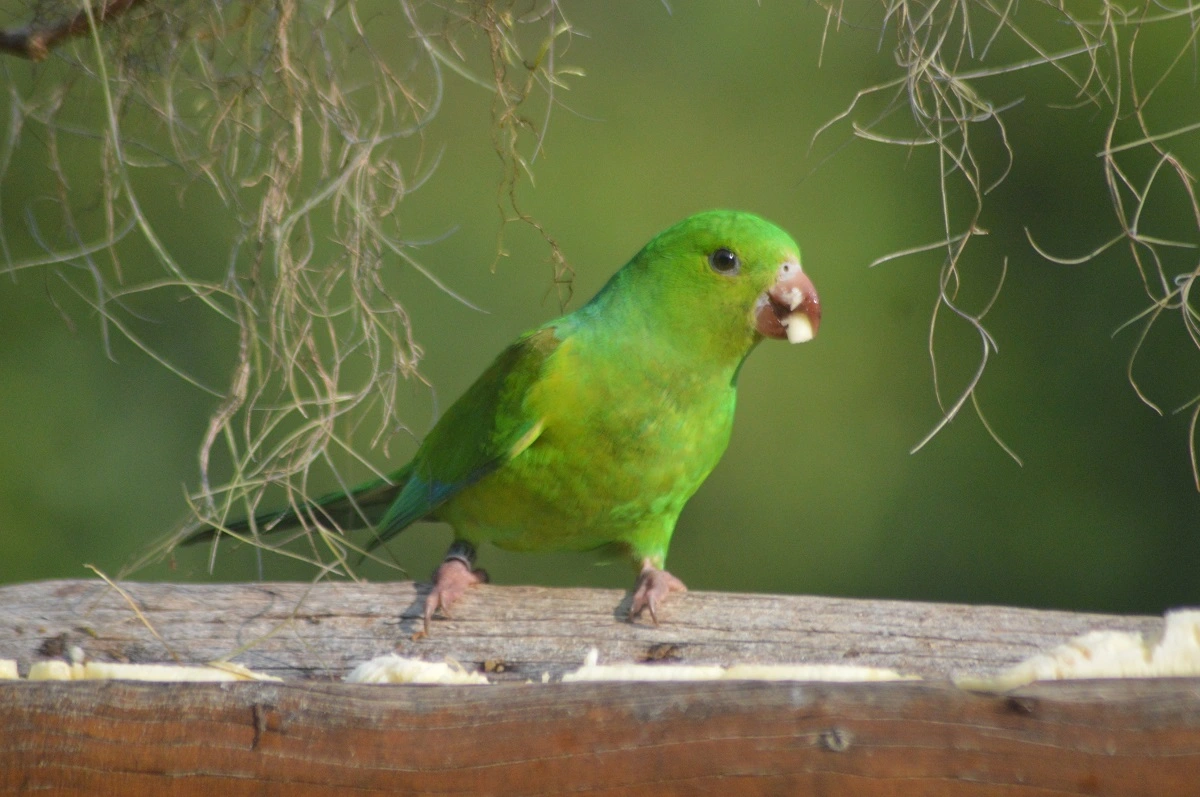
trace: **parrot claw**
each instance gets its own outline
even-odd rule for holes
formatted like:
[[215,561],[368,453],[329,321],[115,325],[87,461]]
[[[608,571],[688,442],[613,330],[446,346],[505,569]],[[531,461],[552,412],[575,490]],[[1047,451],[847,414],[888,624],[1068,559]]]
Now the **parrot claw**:
[[648,561],[644,561],[636,584],[628,617],[631,622],[647,609],[654,624],[658,625],[657,609],[660,602],[664,600],[672,592],[687,592],[686,585],[679,579],[667,571],[656,567]]
[[414,635],[414,640],[428,637],[433,616],[439,609],[445,617],[451,617],[449,610],[451,605],[460,599],[469,587],[489,581],[487,572],[482,569],[472,569],[468,563],[458,556],[448,556],[436,570],[433,577],[433,585],[424,602],[424,623],[423,630]]

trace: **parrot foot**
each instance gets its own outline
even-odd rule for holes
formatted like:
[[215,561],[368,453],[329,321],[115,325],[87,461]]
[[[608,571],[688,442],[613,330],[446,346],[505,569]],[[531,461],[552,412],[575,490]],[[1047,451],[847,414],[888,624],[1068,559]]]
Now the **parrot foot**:
[[686,585],[679,579],[667,571],[654,566],[648,558],[642,562],[642,568],[635,586],[632,603],[628,614],[630,622],[640,615],[644,610],[648,610],[654,624],[658,626],[657,609],[661,601],[665,600],[671,592],[687,592]]
[[433,616],[440,608],[443,615],[450,617],[449,607],[460,599],[469,587],[481,583],[486,583],[489,579],[486,570],[472,568],[475,553],[473,548],[465,543],[457,542],[451,549],[444,560],[433,575],[433,585],[425,600],[423,630],[414,635],[414,640],[428,637]]

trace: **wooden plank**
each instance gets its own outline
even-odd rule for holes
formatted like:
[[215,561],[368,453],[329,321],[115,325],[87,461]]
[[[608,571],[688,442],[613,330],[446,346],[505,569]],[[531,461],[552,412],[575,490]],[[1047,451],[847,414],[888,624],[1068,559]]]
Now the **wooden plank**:
[[[0,628],[0,657],[28,663],[78,646],[93,660],[204,662],[248,646],[234,660],[289,679],[286,683],[160,684],[126,682],[0,682],[0,793],[141,795],[548,794],[975,796],[1200,794],[1200,679],[1039,683],[1002,696],[957,690],[946,678],[953,673],[994,671],[1085,631],[1101,628],[1156,633],[1161,619],[984,607],[780,596],[690,593],[671,603],[662,627],[621,621],[622,592],[489,586],[472,592],[450,620],[436,623],[431,638],[413,642],[424,587],[409,583],[209,585],[123,584],[125,595],[96,582],[55,581],[0,587],[8,621]],[[660,659],[690,663],[860,663],[922,674],[928,681],[855,684],[746,682],[540,683],[577,666],[589,647],[599,648],[602,661]],[[428,659],[454,658],[470,669],[504,662],[500,684],[474,687],[369,686],[338,682],[351,665],[391,650]]]
[[0,791],[65,794],[154,795],[513,794],[666,795],[1008,795],[1190,795],[1200,789],[1200,719],[1197,681],[1163,679],[1143,682],[1054,684],[1027,688],[1012,696],[978,695],[941,685],[913,683],[855,684],[704,683],[503,685],[474,687],[390,687],[306,682],[169,685],[112,682],[20,683],[0,688]]
[[78,646],[91,659],[138,662],[179,660],[190,664],[219,659],[245,647],[235,660],[257,670],[286,678],[340,679],[357,663],[388,652],[432,660],[453,659],[471,668],[490,663],[494,680],[538,680],[577,668],[590,648],[598,649],[601,661],[669,660],[681,663],[836,663],[888,667],[930,679],[944,679],[955,673],[990,673],[1087,631],[1101,628],[1157,633],[1162,618],[1102,615],[997,607],[794,596],[693,592],[671,598],[661,626],[623,621],[628,595],[614,590],[484,586],[474,588],[455,610],[453,620],[436,621],[430,638],[414,642],[425,586],[407,582],[364,584],[336,582],[318,584],[274,583],[226,585],[125,583],[121,594],[99,581],[47,581],[0,587],[7,620],[0,628],[0,657],[17,659],[24,673],[32,661]]

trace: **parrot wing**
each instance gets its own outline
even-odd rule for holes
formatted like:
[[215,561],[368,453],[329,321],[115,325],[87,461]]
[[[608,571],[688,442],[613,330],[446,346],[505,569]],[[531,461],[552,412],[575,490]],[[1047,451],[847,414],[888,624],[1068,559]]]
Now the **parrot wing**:
[[549,358],[559,346],[554,327],[548,326],[524,335],[499,355],[495,361],[445,413],[423,443],[410,466],[411,473],[381,521],[372,549],[385,542],[414,522],[428,516],[453,496],[503,466],[533,444],[544,428],[544,419],[531,416],[524,401],[528,391],[541,378]]

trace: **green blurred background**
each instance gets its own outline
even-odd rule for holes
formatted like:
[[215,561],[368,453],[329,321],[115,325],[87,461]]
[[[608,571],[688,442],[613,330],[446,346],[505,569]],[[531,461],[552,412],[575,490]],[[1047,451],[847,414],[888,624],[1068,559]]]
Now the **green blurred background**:
[[[969,408],[916,455],[908,452],[938,421],[926,341],[943,256],[937,251],[867,268],[880,255],[937,240],[942,235],[934,153],[857,140],[843,123],[808,147],[816,129],[846,107],[859,89],[895,77],[895,62],[864,3],[861,25],[830,30],[819,62],[826,15],[820,7],[793,3],[623,4],[581,3],[564,6],[577,31],[566,59],[584,69],[552,117],[533,186],[521,186],[521,204],[557,238],[575,271],[575,308],[654,233],[695,210],[725,206],[759,212],[793,233],[824,303],[820,338],[801,347],[764,343],[744,368],[734,438],[723,462],[683,513],[667,564],[693,589],[807,593],[1147,612],[1197,601],[1200,567],[1200,502],[1188,463],[1188,413],[1170,414],[1198,391],[1197,354],[1174,317],[1156,324],[1135,370],[1140,383],[1169,413],[1162,418],[1139,401],[1125,374],[1137,330],[1114,331],[1148,304],[1137,269],[1121,246],[1080,267],[1051,264],[1030,249],[1024,230],[1058,254],[1082,255],[1118,232],[1098,159],[1108,115],[1074,103],[1074,88],[1047,66],[980,81],[997,104],[1024,99],[1004,114],[1016,159],[1011,175],[988,198],[982,225],[991,232],[969,254],[967,294],[987,296],[1007,255],[1009,276],[987,325],[999,343],[978,393],[989,421],[1025,463],[1020,468],[993,442]],[[169,373],[118,335],[107,358],[95,316],[66,285],[77,273],[26,269],[0,283],[0,581],[87,576],[86,562],[113,573],[180,521],[198,477],[196,450],[216,401]],[[512,224],[495,272],[499,166],[489,138],[490,95],[450,76],[443,105],[426,136],[446,151],[430,182],[401,205],[412,239],[446,237],[421,251],[422,262],[488,313],[465,308],[399,261],[392,276],[427,355],[422,367],[443,408],[522,330],[557,315],[545,245],[534,231]],[[186,267],[219,275],[228,258],[229,212],[200,186],[179,199],[176,185],[139,176],[142,203],[156,211],[160,236]],[[156,330],[153,342],[215,385],[226,383],[236,336],[195,307],[148,295],[134,307]],[[1,184],[4,233],[14,261],[41,253],[29,221],[56,186],[39,136],[25,133]],[[629,586],[632,572],[580,554],[510,554],[489,548],[480,559],[498,583]],[[254,577],[254,556],[245,551],[223,551],[210,577],[202,550],[141,572],[143,578],[230,580]],[[947,320],[937,339],[948,394],[960,389],[978,357],[979,341],[966,325]],[[423,524],[392,543],[393,554],[416,578],[428,577],[450,538],[445,527]],[[1157,121],[1165,127],[1192,122],[1198,98],[1190,68],[1163,89]],[[430,427],[434,404],[427,389],[415,383],[402,389],[401,413],[418,436]],[[1155,235],[1196,240],[1195,223],[1182,200],[1155,220]],[[55,78],[54,66],[10,62],[5,73],[21,93]],[[61,153],[86,212],[95,169]],[[282,561],[265,562],[268,578],[310,578],[312,573]],[[1000,42],[983,64],[998,65],[1030,55]],[[1193,135],[1175,142],[1194,164],[1199,149]],[[390,450],[395,465],[414,449],[402,440]],[[1048,15],[1030,20],[1061,38]],[[155,270],[125,257],[131,275]],[[1004,163],[1000,147],[990,144],[996,174]],[[381,451],[366,456],[386,468]],[[367,577],[395,577],[368,567]]]

